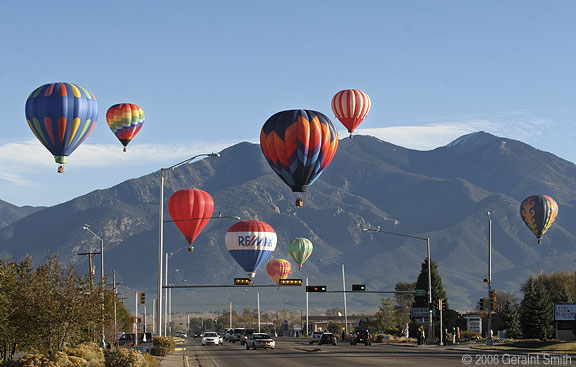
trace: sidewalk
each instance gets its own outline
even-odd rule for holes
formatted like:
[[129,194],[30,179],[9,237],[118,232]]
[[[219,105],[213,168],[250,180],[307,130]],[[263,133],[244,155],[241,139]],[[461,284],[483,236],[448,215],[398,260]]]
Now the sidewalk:
[[160,367],[196,367],[197,365],[195,360],[186,357],[186,348],[178,348],[169,355],[165,357],[157,357],[160,361]]

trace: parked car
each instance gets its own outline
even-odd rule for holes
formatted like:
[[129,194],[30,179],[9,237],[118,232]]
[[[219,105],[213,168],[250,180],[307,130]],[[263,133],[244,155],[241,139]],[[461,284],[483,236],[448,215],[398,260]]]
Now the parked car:
[[241,345],[243,345],[245,344],[248,337],[256,332],[256,330],[251,328],[247,328],[245,329],[244,330],[241,339],[240,338]]
[[244,328],[235,328],[231,338],[231,341],[234,343],[241,340],[243,334]]
[[311,335],[310,336],[309,340],[309,344],[318,343],[320,339],[321,335],[322,337],[323,332],[319,331],[313,331]]
[[248,336],[245,343],[247,351],[251,346],[253,350],[260,348],[267,349],[265,348],[275,349],[275,342],[268,334],[262,333],[253,333]]
[[318,345],[329,344],[336,345],[336,338],[334,334],[325,332],[324,334],[323,332],[318,342]]
[[202,338],[202,346],[213,344],[211,345],[220,345],[220,340],[218,334],[215,332],[205,332],[203,337]]
[[[133,333],[127,333],[122,335],[121,335],[118,341],[119,346],[124,346],[126,347],[135,345],[135,334]],[[152,333],[146,332],[148,333],[139,333],[138,344],[140,345],[144,343],[152,343],[152,337],[153,339]]]
[[355,345],[359,343],[362,343],[366,345],[371,345],[372,341],[372,336],[368,329],[356,329],[352,334],[350,339],[350,343],[351,345]]

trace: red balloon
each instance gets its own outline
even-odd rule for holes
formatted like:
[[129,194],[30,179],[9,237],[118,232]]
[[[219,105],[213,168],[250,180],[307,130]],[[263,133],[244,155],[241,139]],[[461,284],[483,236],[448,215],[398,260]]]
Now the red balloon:
[[207,192],[197,189],[185,189],[174,193],[170,198],[168,204],[168,209],[170,216],[175,223],[186,238],[187,242],[191,245],[196,238],[200,233],[208,222],[213,213],[214,205],[213,199]]
[[360,90],[350,89],[339,91],[333,98],[331,105],[335,115],[347,129],[351,137],[354,130],[363,120],[367,115],[371,106],[371,102],[369,96]]

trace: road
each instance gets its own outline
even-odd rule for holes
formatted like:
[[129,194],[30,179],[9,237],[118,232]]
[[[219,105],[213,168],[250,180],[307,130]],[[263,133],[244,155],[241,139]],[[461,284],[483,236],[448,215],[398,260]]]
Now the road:
[[413,366],[421,367],[434,366],[463,366],[462,357],[466,354],[474,355],[478,353],[436,346],[394,345],[375,344],[368,346],[361,345],[353,346],[343,343],[335,346],[329,345],[310,345],[302,339],[288,338],[277,338],[276,350],[247,350],[238,343],[226,343],[221,346],[200,346],[200,339],[188,339],[186,347],[186,351],[192,366],[198,365],[202,367],[265,367],[310,366],[318,367],[327,366],[333,367],[346,366],[400,366],[404,367]]

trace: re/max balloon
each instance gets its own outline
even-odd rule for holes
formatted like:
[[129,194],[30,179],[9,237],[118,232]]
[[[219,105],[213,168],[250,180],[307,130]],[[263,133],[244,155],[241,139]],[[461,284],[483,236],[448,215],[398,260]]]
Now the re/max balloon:
[[290,262],[284,259],[276,259],[268,262],[266,268],[268,274],[273,281],[277,284],[279,284],[280,279],[287,279],[290,273],[292,268]]
[[125,103],[113,105],[109,108],[106,115],[107,122],[110,128],[124,147],[124,152],[126,151],[126,147],[128,144],[135,136],[139,132],[143,125],[145,117],[143,109],[134,104]]
[[541,244],[542,237],[547,231],[555,220],[558,213],[558,206],[554,199],[546,195],[532,195],[524,200],[521,204],[520,209],[520,214],[525,224],[536,236],[538,240],[538,244]]
[[275,114],[266,121],[261,131],[260,140],[262,151],[269,164],[278,176],[295,192],[304,192],[321,174],[332,160],[338,147],[338,138],[337,131],[330,119],[320,112],[308,110],[287,110]]
[[26,118],[29,126],[37,138],[52,154],[59,165],[58,172],[64,172],[63,164],[67,162],[67,157],[85,140],[92,130],[98,117],[98,104],[94,95],[88,90],[76,84],[59,82],[46,84],[34,90],[27,99],[25,109]]
[[168,202],[168,209],[171,218],[185,237],[190,246],[209,221],[212,215],[214,207],[214,203],[212,197],[205,191],[197,189],[186,189],[178,191],[171,196]]
[[334,96],[331,103],[332,109],[335,115],[347,129],[351,137],[354,130],[364,119],[367,115],[371,106],[371,101],[368,95],[360,90],[351,89],[347,89],[339,92]]
[[311,241],[305,238],[295,238],[287,244],[287,249],[290,255],[295,261],[301,270],[302,265],[310,256],[312,252],[313,248]]
[[235,223],[229,228],[226,234],[225,239],[226,246],[230,254],[247,273],[250,278],[254,278],[256,270],[265,262],[266,262],[276,247],[277,239],[276,233],[272,227],[268,224],[257,220],[248,220]]

